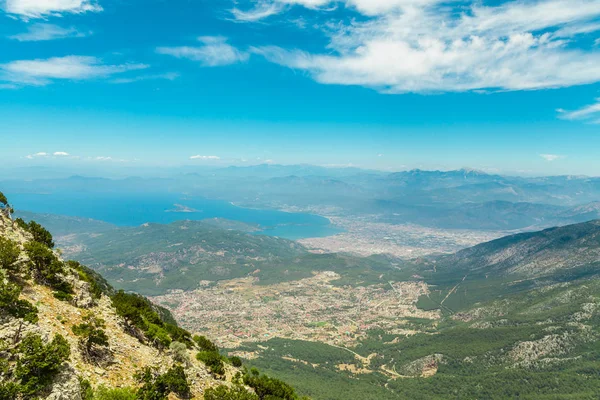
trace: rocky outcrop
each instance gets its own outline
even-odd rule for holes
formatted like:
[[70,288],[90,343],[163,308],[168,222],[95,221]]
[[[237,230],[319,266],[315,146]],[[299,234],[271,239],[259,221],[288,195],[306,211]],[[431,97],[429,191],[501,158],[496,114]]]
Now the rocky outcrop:
[[435,375],[437,372],[439,364],[443,359],[443,354],[434,354],[413,361],[403,366],[402,367],[399,372],[403,375],[413,377],[429,377]]
[[52,385],[50,393],[46,398],[48,400],[82,400],[82,391],[80,382],[77,371],[69,364],[65,364],[62,370],[55,379]]

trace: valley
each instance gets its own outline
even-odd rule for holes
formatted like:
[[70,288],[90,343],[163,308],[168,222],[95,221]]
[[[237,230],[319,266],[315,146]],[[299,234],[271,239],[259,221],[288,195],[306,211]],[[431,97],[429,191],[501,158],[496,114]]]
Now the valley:
[[[168,311],[183,328],[209,338],[229,357],[240,357],[248,368],[254,367],[293,384],[300,394],[316,399],[349,400],[377,399],[532,398],[586,398],[600,389],[596,376],[600,338],[600,223],[594,220],[599,210],[596,203],[561,206],[551,199],[547,204],[487,200],[507,195],[496,183],[511,179],[466,171],[443,173],[416,171],[409,174],[371,177],[370,186],[386,181],[385,198],[376,199],[356,187],[366,184],[360,177],[339,177],[335,180],[308,178],[267,178],[271,206],[295,212],[322,212],[332,231],[293,239],[277,237],[278,229],[287,229],[287,225],[271,226],[244,220],[214,218],[145,223],[135,226],[121,226],[84,217],[16,212],[27,220],[41,220],[52,231],[63,256],[93,268],[118,289],[140,293]],[[330,186],[345,193],[343,199],[328,196],[329,202],[312,204],[278,191],[290,183],[306,190],[316,185],[322,190]],[[200,210],[184,202],[167,214],[183,216]],[[510,191],[523,196],[538,196],[531,179],[525,185],[516,180],[526,191]],[[589,189],[590,198],[595,192],[595,183],[578,182],[573,190]],[[469,191],[483,203],[461,202],[462,191]],[[445,192],[446,202],[430,202],[434,192]],[[391,200],[399,192],[404,199]]]
[[297,240],[299,243],[305,246],[313,252],[349,253],[365,257],[377,254],[386,254],[396,258],[409,259],[439,253],[450,253],[507,235],[507,231],[484,231],[478,230],[430,228],[413,224],[394,224],[382,222],[371,222],[379,220],[377,215],[361,217],[328,217],[333,225],[343,229],[342,233],[320,238],[309,238]]
[[207,287],[188,292],[174,291],[168,294],[152,298],[156,303],[168,308],[182,325],[193,331],[201,330],[225,348],[236,348],[247,342],[258,342],[277,337],[298,340],[312,341],[351,348],[367,336],[368,331],[377,329],[399,335],[416,334],[409,321],[413,318],[435,320],[441,318],[438,311],[423,311],[414,306],[420,297],[429,293],[427,284],[419,281],[405,282],[387,282],[383,280],[381,284],[355,287],[339,287],[332,283],[341,277],[336,273],[324,271],[302,280],[259,286],[257,278],[245,278],[214,283],[206,282]]

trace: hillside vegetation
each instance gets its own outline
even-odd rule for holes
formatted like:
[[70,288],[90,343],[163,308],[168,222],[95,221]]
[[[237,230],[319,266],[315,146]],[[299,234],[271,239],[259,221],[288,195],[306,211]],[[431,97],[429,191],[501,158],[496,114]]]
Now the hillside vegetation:
[[101,272],[103,276],[118,287],[147,295],[160,295],[172,290],[197,290],[200,281],[219,281],[251,276],[258,278],[261,284],[266,284],[296,280],[312,276],[312,271],[345,271],[358,273],[365,270],[387,268],[388,264],[380,256],[366,259],[338,254],[314,254],[294,241],[233,230],[228,227],[240,228],[240,224],[219,220],[203,221],[181,221],[168,224],[148,224],[138,227],[115,228],[111,230],[78,235],[61,241],[61,246],[67,255]]
[[216,400],[235,398],[297,400],[298,396],[293,388],[281,381],[245,368],[239,358],[226,358],[209,339],[197,336],[178,326],[169,311],[152,303],[140,295],[115,290],[96,272],[75,261],[64,262],[54,249],[54,240],[49,231],[34,221],[12,220],[8,200],[0,192],[0,331],[0,400],[29,399],[71,400],[105,400],[109,399],[154,400],[203,398]]
[[441,310],[441,320],[407,319],[404,323],[406,333],[400,334],[381,329],[373,329],[354,347],[347,349],[321,344],[278,338],[263,342],[246,344],[236,350],[251,355],[249,363],[296,385],[300,391],[315,398],[342,399],[477,399],[593,399],[600,391],[600,271],[598,261],[600,221],[591,222],[511,236],[477,246],[451,255],[418,260],[402,266],[413,278],[429,283],[430,293],[421,297],[417,305],[426,310]]

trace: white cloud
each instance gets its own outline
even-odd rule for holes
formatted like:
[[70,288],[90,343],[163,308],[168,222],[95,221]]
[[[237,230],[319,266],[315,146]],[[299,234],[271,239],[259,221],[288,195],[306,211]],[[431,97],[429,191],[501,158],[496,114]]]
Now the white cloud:
[[42,23],[37,23],[28,26],[28,31],[26,32],[10,36],[9,38],[23,42],[28,41],[44,41],[68,38],[79,38],[87,36],[91,33],[79,32],[75,27],[64,28],[57,25]]
[[[70,153],[62,151],[58,151],[50,153],[44,152],[40,152],[32,154],[25,156],[25,158],[31,160],[39,158],[43,159],[52,160],[50,159],[75,160],[99,161],[102,162],[131,162],[131,160],[114,158],[110,156],[88,156],[84,157],[76,155],[71,155]],[[133,161],[138,161],[134,159]]]
[[188,157],[192,160],[220,160],[220,157],[216,156],[215,156],[195,155],[190,157]]
[[551,162],[561,159],[565,158],[565,156],[552,154],[540,154],[540,158],[541,157],[546,160],[546,161]]
[[46,59],[28,60],[22,60],[14,61],[4,64],[0,64],[0,81],[9,82],[24,85],[32,85],[41,86],[49,84],[54,80],[66,79],[67,80],[81,80],[101,78],[120,73],[147,68],[147,65],[139,64],[127,64],[113,65],[105,64],[99,59],[95,57],[79,56],[67,56]]
[[578,110],[572,111],[567,111],[563,109],[558,109],[559,115],[560,118],[568,120],[579,120],[589,122],[596,124],[600,122],[598,119],[600,116],[600,98],[597,98],[596,103],[584,107]]
[[36,152],[38,153],[31,154],[26,156],[25,158],[30,159],[38,158],[43,157],[48,157],[49,155],[48,153],[44,152]]
[[36,18],[42,18],[50,16],[59,16],[68,13],[74,13],[78,14],[88,12],[98,12],[102,11],[102,7],[94,0],[3,0],[1,4],[6,13],[11,14],[18,15],[25,19]]
[[248,60],[250,54],[241,51],[227,43],[227,39],[219,36],[206,36],[197,38],[203,45],[194,47],[187,46],[173,47],[160,47],[155,50],[160,54],[170,55],[179,58],[183,58],[200,62],[202,65],[210,67],[228,65],[240,62],[244,62]]
[[[322,28],[331,37],[325,53],[319,54],[271,46],[252,48],[253,52],[263,55],[270,61],[292,68],[308,71],[316,81],[326,84],[357,85],[371,87],[386,93],[498,90],[528,90],[563,87],[600,82],[600,54],[598,50],[578,46],[575,36],[597,31],[600,27],[595,21],[600,15],[600,0],[512,0],[496,6],[482,6],[480,1],[404,0],[348,0],[346,4],[352,6],[368,17],[359,21],[330,23]],[[278,3],[298,4],[313,8],[329,4],[326,0],[282,0]]]
[[32,154],[26,156],[25,158],[29,159],[40,158],[49,158],[47,157],[60,158],[68,157],[72,158],[69,153],[62,151],[58,151],[51,153],[43,152],[39,152]]

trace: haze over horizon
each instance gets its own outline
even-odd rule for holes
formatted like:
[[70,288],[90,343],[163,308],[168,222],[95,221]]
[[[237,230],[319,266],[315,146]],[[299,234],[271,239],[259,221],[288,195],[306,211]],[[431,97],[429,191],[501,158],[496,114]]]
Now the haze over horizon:
[[367,168],[352,164],[346,165],[284,164],[267,163],[247,164],[194,165],[190,164],[153,166],[149,165],[138,165],[130,163],[123,163],[99,164],[85,161],[80,163],[62,164],[40,164],[27,166],[7,167],[0,167],[0,172],[4,179],[23,179],[27,180],[44,179],[61,179],[77,177],[90,178],[120,179],[133,178],[163,178],[174,177],[184,174],[203,174],[210,173],[215,174],[233,168],[251,171],[253,176],[261,176],[260,171],[273,173],[278,170],[277,176],[313,176],[332,177],[340,173],[346,175],[367,173],[382,175],[401,173],[421,172],[428,173],[443,173],[462,172],[466,174],[479,174],[529,178],[558,177],[599,178],[600,175],[537,173],[533,171],[504,171],[496,169],[480,169],[467,167],[455,168],[446,168],[440,167],[424,168],[420,166],[413,168],[406,167],[397,169]]

